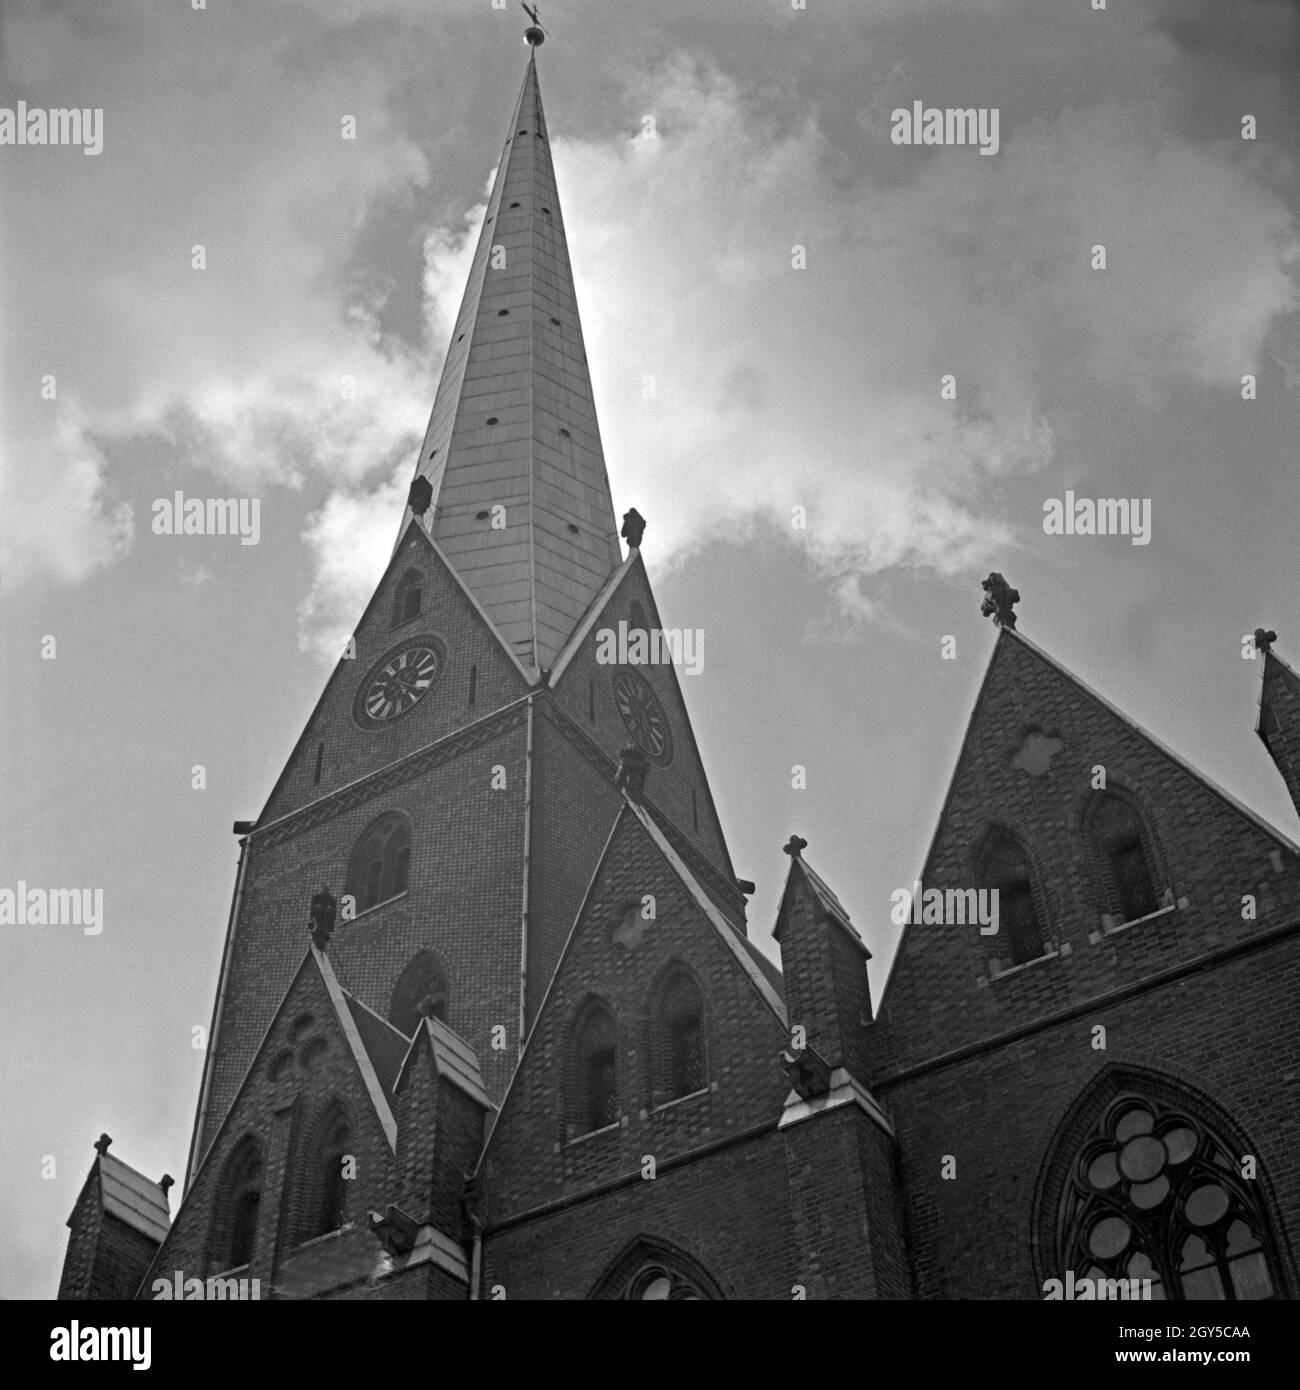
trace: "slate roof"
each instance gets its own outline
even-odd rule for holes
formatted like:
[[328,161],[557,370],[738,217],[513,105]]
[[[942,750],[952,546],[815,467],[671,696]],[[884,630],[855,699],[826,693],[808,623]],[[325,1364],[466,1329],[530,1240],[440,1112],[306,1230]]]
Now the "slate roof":
[[388,1098],[392,1099],[403,1060],[410,1045],[410,1040],[390,1023],[345,990],[343,996],[379,1082]]
[[1291,666],[1270,650],[1265,654],[1261,678],[1259,709],[1256,731],[1272,756],[1274,752],[1269,740],[1269,734],[1275,731],[1269,691],[1278,678],[1295,696],[1300,697],[1300,678]]
[[[524,668],[549,668],[622,558],[600,438],[534,58],[530,56],[444,364],[414,476],[427,478],[434,492],[427,529]],[[488,516],[495,504],[504,506],[505,528],[492,529]],[[413,515],[407,507],[399,531],[399,544]]]
[[426,1016],[409,1048],[397,1079],[398,1086],[423,1041],[428,1043],[439,1075],[456,1085],[488,1110],[494,1112],[496,1108],[488,1097],[475,1051],[470,1044],[441,1020]]
[[99,1186],[103,1211],[119,1219],[152,1239],[161,1242],[169,1230],[171,1218],[167,1200],[159,1184],[109,1153],[98,1156]]

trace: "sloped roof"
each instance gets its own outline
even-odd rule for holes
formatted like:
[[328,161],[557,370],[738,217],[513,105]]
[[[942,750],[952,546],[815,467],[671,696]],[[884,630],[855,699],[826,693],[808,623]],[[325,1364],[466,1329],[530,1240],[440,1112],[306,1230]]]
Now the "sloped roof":
[[764,953],[755,942],[746,937],[741,943],[755,962],[784,1004],[785,1000],[783,974],[781,968]]
[[1003,643],[1018,642],[1077,689],[1163,754],[1201,785],[1247,819],[1266,835],[1291,853],[1300,856],[1300,848],[1283,833],[1227,791],[1083,681],[1073,672],[1018,630],[1002,627],[988,664],[962,739],[923,865],[922,880],[927,876],[957,782],[958,776]]
[[[101,1209],[157,1242],[162,1242],[170,1227],[171,1217],[167,1200],[160,1185],[109,1153],[97,1156]],[[93,1167],[89,1181],[95,1176]]]
[[[626,804],[633,816],[640,822],[689,893],[740,965],[761,997],[785,1028],[787,1021],[783,992],[773,983],[770,972],[771,966],[747,939],[741,938],[691,872],[689,868],[649,813],[642,805],[629,799]],[[760,965],[756,957],[764,959],[764,964]]]
[[[535,63],[530,56],[491,194],[415,472],[433,487],[428,529],[525,668],[549,668],[622,557],[604,460]],[[504,508],[505,528],[490,529],[486,515],[498,504]],[[414,514],[405,509],[402,530]]]
[[411,1041],[390,1023],[353,996],[344,990],[344,998],[367,1054],[372,1062],[378,1079],[386,1095],[392,1098],[403,1061]]
[[1300,677],[1290,665],[1271,650],[1265,653],[1260,685],[1259,708],[1256,731],[1272,756],[1274,751],[1269,741],[1269,735],[1272,730],[1270,696],[1270,688],[1278,679],[1290,689],[1294,697],[1300,698]]
[[[793,856],[781,902],[783,906],[792,879],[796,873],[800,874],[826,915],[846,933],[867,959],[871,959],[871,953],[837,896],[808,862],[800,856]],[[777,937],[779,942],[779,923]]]
[[422,1045],[429,1047],[438,1074],[459,1088],[489,1111],[496,1110],[486,1091],[476,1053],[470,1044],[440,1019],[425,1016],[401,1063],[394,1085],[400,1089],[411,1065]]
[[310,957],[316,964],[358,1068],[362,1080],[391,1150],[396,1151],[397,1129],[391,1105],[391,1089],[383,1084],[381,1068],[389,1068],[391,1048],[374,1026],[374,1022],[383,1023],[381,1019],[363,1006],[358,1007],[372,1021],[366,1024],[367,1032],[376,1046],[379,1059],[378,1063],[370,1054],[352,1006],[355,1002],[340,984],[327,955],[313,944],[309,949]]

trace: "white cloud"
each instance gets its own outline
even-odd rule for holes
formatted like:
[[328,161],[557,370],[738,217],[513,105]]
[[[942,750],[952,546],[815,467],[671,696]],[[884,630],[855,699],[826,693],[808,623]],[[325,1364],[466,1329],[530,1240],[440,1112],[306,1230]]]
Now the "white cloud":
[[77,583],[128,552],[132,543],[132,509],[128,503],[107,504],[104,497],[104,456],[88,434],[76,402],[69,401],[43,403],[49,415],[42,428],[32,429],[28,419],[11,420],[6,424],[3,475],[4,518],[0,538],[3,548],[3,580],[6,593],[41,574],[65,583]]

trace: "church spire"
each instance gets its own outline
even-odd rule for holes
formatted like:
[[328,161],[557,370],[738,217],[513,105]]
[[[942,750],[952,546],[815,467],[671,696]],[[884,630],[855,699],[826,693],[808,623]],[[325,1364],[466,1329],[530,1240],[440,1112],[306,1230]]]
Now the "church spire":
[[[541,31],[534,23],[527,66],[417,465],[411,497],[424,525],[525,668],[549,668],[621,558],[534,59]],[[402,533],[415,514],[408,503]]]

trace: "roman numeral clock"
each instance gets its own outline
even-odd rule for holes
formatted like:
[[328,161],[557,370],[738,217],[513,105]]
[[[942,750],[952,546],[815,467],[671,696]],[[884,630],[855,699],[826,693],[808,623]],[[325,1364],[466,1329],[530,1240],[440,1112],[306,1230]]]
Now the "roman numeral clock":
[[665,766],[672,761],[673,744],[669,720],[655,692],[644,678],[632,671],[621,671],[613,677],[612,683],[615,702],[625,726],[637,743],[656,764]]
[[409,640],[392,649],[379,659],[361,681],[354,703],[354,718],[362,727],[373,728],[384,725],[410,712],[432,689],[441,673],[445,662],[445,649],[437,639],[429,636]]

